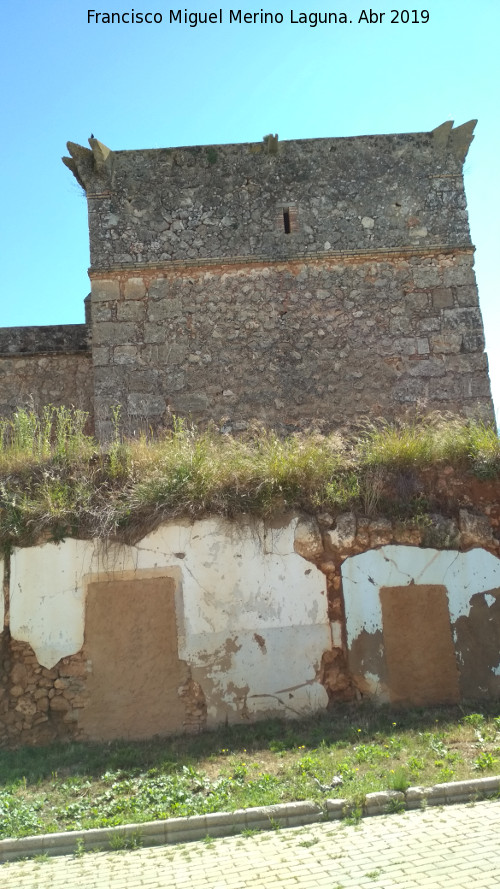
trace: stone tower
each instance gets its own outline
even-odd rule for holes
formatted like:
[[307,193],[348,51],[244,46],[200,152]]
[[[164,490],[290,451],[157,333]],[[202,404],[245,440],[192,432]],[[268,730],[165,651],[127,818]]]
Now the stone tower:
[[320,421],[327,429],[368,416],[393,417],[408,408],[441,409],[492,420],[493,414],[462,173],[475,122],[456,127],[448,121],[431,132],[278,142],[278,136],[266,136],[261,143],[114,152],[92,137],[87,148],[68,142],[71,157],[64,160],[88,195],[92,292],[91,313],[96,425],[101,437],[109,435],[112,406],[120,403],[129,429],[166,424],[170,413],[224,424],[227,429],[243,429],[253,418],[280,429],[297,429]]

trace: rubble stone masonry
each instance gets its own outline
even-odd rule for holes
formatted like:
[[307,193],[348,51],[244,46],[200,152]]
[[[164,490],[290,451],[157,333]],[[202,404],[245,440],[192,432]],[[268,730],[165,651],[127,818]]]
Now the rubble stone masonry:
[[0,416],[10,416],[16,408],[29,406],[36,410],[50,404],[73,407],[90,413],[90,428],[93,423],[93,375],[92,358],[89,343],[89,331],[86,324],[12,328],[0,328]]
[[87,193],[89,212],[96,423],[102,438],[111,434],[111,407],[119,402],[130,429],[168,424],[171,413],[221,423],[229,430],[244,429],[254,418],[280,429],[297,429],[320,420],[328,429],[368,415],[390,417],[410,407],[439,408],[491,420],[493,415],[461,168],[472,137],[474,121],[454,129],[449,121],[430,133],[282,142],[270,136],[255,144],[113,152],[93,138],[88,149],[68,142],[71,157],[64,159]]
[[439,409],[494,420],[462,174],[475,122],[456,127],[449,121],[431,132],[278,142],[276,135],[257,143],[114,152],[92,137],[87,148],[68,142],[70,157],[63,159],[85,191],[88,200],[92,291],[86,325],[0,330],[0,410],[4,413],[25,402],[74,404],[95,413],[97,434],[105,440],[112,432],[112,408],[119,403],[127,431],[169,425],[172,414],[219,423],[229,431],[243,430],[255,419],[284,432],[317,424],[328,430],[368,416],[390,418],[410,408]]
[[131,423],[167,423],[169,412],[227,424],[231,429],[244,429],[250,417],[270,425],[296,429],[322,419],[329,428],[366,415],[390,417],[398,409],[420,405],[491,419],[491,401],[482,327],[470,252],[362,257],[328,257],[282,262],[181,269],[135,272],[133,277],[122,271],[93,276],[93,330],[96,416],[104,435],[112,404],[121,403]]

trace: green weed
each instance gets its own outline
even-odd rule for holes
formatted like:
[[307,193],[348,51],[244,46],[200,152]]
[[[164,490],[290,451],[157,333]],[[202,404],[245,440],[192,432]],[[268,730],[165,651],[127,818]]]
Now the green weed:
[[111,833],[108,838],[109,847],[113,851],[126,851],[136,849],[142,847],[143,842],[141,832],[139,831],[135,831],[127,835],[116,833]]
[[336,774],[344,778],[341,788],[331,790],[331,795],[348,799],[347,816],[354,823],[360,817],[366,793],[390,788],[403,791],[417,774],[419,783],[428,785],[447,780],[468,778],[480,771],[492,771],[500,754],[497,729],[498,709],[490,717],[486,706],[481,706],[483,741],[479,750],[474,721],[466,721],[460,708],[405,710],[395,715],[390,709],[365,707],[353,714],[349,708],[338,706],[333,713],[291,724],[277,719],[243,726],[224,727],[216,732],[147,742],[117,742],[110,744],[55,744],[45,748],[27,748],[16,751],[0,750],[0,837],[21,836],[63,830],[75,830],[97,827],[108,828],[128,823],[238,809],[308,799],[323,803],[326,795],[315,782],[328,786]]
[[82,857],[86,850],[84,840],[81,838],[79,838],[76,843],[75,848],[74,857],[78,858]]
[[356,805],[347,807],[343,820],[345,824],[353,826],[359,824],[362,818],[363,813],[361,805]]
[[407,769],[400,767],[390,771],[389,777],[389,788],[396,791],[404,792],[407,790],[411,783],[408,777]]
[[483,726],[485,720],[483,714],[476,713],[472,713],[467,715],[463,717],[463,724],[470,725],[477,729]]
[[493,769],[493,768],[497,761],[490,752],[482,751],[479,755],[474,761],[473,766],[474,769],[482,771]]

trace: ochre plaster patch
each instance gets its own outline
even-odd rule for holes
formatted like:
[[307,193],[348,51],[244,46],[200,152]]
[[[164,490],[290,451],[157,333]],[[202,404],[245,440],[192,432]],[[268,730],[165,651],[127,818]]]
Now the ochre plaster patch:
[[81,711],[79,726],[88,738],[104,740],[120,737],[139,739],[182,730],[185,716],[184,696],[178,692],[182,685],[185,690],[189,679],[188,666],[178,658],[175,604],[175,580],[169,577],[139,578],[133,579],[89,583],[87,593],[84,652],[91,666],[87,684],[88,703]]
[[394,703],[408,703],[419,705],[446,702],[456,702],[459,698],[458,673],[451,632],[446,589],[443,585],[413,585],[380,588],[380,597],[382,608],[384,645],[390,700]]

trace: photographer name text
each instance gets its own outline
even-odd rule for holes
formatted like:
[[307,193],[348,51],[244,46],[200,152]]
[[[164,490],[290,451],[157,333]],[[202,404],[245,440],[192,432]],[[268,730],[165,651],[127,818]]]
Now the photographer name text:
[[304,25],[313,28],[324,25],[353,24],[379,25],[384,24],[428,24],[430,16],[429,11],[425,9],[399,9],[381,10],[373,8],[359,9],[355,12],[305,12],[292,9],[286,12],[269,12],[262,9],[257,12],[251,12],[240,9],[221,9],[202,12],[186,9],[170,9],[165,12],[141,11],[133,9],[119,12],[102,11],[87,9],[87,24],[162,24],[186,26],[193,28],[205,25],[227,24],[232,25],[271,25],[294,24]]

